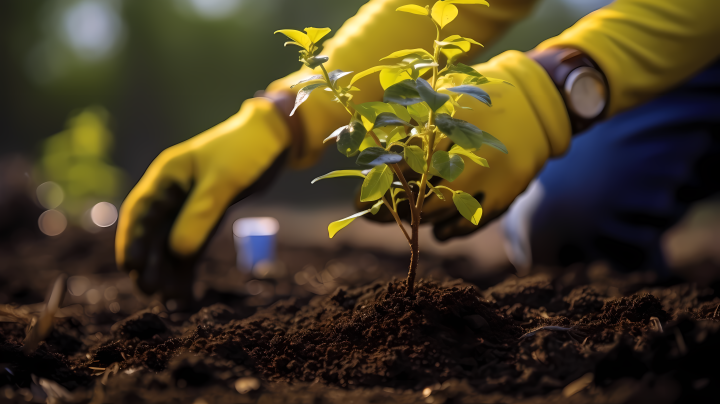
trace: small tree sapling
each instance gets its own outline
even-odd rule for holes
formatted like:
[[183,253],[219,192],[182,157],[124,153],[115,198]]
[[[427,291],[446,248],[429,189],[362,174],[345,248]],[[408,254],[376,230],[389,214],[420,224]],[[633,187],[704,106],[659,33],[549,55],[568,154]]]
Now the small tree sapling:
[[[396,11],[414,14],[424,18],[436,28],[436,39],[432,45],[433,54],[422,48],[397,51],[382,59],[394,62],[368,69],[355,75],[345,87],[338,82],[351,73],[340,70],[328,72],[325,67],[328,57],[318,55],[320,42],[331,30],[327,28],[307,28],[303,32],[295,30],[278,30],[291,40],[285,44],[300,46],[300,61],[309,68],[319,70],[319,74],[308,77],[294,86],[300,86],[292,113],[316,90],[331,92],[334,99],[350,116],[349,123],[333,132],[324,142],[335,141],[339,152],[348,157],[356,157],[356,164],[367,169],[334,171],[314,179],[312,183],[323,179],[351,176],[363,177],[360,198],[362,202],[375,202],[371,208],[332,223],[328,227],[330,238],[362,215],[376,214],[383,204],[390,211],[411,247],[411,260],[407,281],[407,295],[412,298],[419,255],[419,228],[425,199],[433,193],[442,200],[446,198],[444,192],[448,192],[460,214],[477,226],[483,213],[480,203],[468,193],[441,185],[433,186],[429,181],[434,175],[452,182],[464,171],[465,159],[488,168],[487,160],[472,153],[485,144],[507,153],[506,148],[499,140],[470,123],[453,118],[456,109],[464,107],[458,102],[465,96],[474,98],[491,107],[490,96],[478,86],[485,84],[498,83],[511,84],[502,80],[486,77],[471,67],[457,62],[458,57],[470,50],[473,45],[483,46],[473,39],[452,35],[441,40],[442,31],[457,17],[459,11],[455,4],[474,5],[489,5],[485,0],[448,0],[436,2],[432,8],[415,5],[402,6]],[[383,102],[354,103],[352,93],[359,90],[355,85],[360,79],[378,72],[384,92]],[[397,212],[401,203],[409,203],[412,230],[407,231]],[[422,176],[419,181],[407,181],[399,165],[404,160],[408,167]],[[437,149],[439,142],[447,136],[454,144],[449,151]],[[441,54],[446,65],[440,67]]]

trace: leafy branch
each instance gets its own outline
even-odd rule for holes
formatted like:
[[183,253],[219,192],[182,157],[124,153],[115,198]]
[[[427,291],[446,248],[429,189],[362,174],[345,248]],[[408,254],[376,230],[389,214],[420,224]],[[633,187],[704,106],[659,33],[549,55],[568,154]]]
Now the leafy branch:
[[[407,282],[407,296],[414,297],[414,283],[419,257],[419,227],[425,200],[434,196],[445,202],[443,191],[450,192],[453,202],[459,213],[473,224],[478,225],[482,215],[481,204],[471,194],[442,185],[432,185],[430,180],[436,176],[452,182],[463,173],[466,159],[483,167],[489,167],[487,161],[474,153],[484,144],[507,153],[505,146],[496,138],[468,122],[453,118],[457,109],[471,109],[460,104],[461,97],[473,98],[490,107],[492,103],[488,94],[479,85],[502,83],[512,85],[503,80],[486,77],[472,67],[457,62],[458,58],[475,46],[482,46],[478,41],[453,34],[441,40],[442,31],[460,14],[457,5],[489,5],[485,0],[440,0],[432,8],[412,4],[399,7],[397,11],[428,18],[435,28],[436,34],[431,53],[422,48],[399,50],[381,59],[385,63],[355,74],[346,87],[338,82],[351,73],[337,70],[328,73],[325,64],[330,58],[318,55],[320,42],[331,30],[327,28],[306,28],[304,32],[293,30],[277,30],[291,40],[285,44],[301,47],[299,61],[311,69],[319,69],[320,73],[308,77],[293,85],[299,87],[293,112],[318,88],[330,92],[350,115],[349,123],[333,132],[323,142],[335,141],[339,152],[348,157],[357,156],[356,163],[364,170],[338,170],[314,179],[313,183],[323,179],[352,176],[363,178],[360,201],[373,203],[372,207],[330,224],[327,229],[331,238],[358,217],[368,214],[377,214],[383,205],[389,210],[410,245],[411,259]],[[384,90],[383,101],[354,104],[351,93],[359,90],[354,85],[360,80],[378,72],[380,83]],[[398,213],[398,206],[403,203],[409,204],[411,231],[407,231]],[[407,181],[404,168],[422,175],[419,181]],[[444,138],[449,138],[454,144],[450,150],[437,149]],[[441,56],[445,65],[441,69]]]

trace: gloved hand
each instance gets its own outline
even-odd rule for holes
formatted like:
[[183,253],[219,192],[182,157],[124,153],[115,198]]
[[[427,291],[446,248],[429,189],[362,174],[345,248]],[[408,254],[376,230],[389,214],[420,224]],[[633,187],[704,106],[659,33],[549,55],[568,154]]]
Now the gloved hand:
[[[474,225],[459,214],[448,192],[444,190],[445,200],[440,200],[434,193],[425,200],[421,223],[433,223],[435,237],[441,240],[470,233],[504,212],[513,201],[528,185],[549,158],[561,155],[569,146],[571,129],[564,101],[545,70],[523,53],[516,51],[507,51],[486,63],[473,66],[477,71],[484,75],[505,80],[515,85],[489,84],[482,87],[491,97],[492,108],[472,99],[462,101],[463,105],[472,107],[472,110],[458,110],[455,117],[469,122],[498,138],[507,146],[508,155],[488,146],[481,147],[475,154],[486,159],[490,168],[481,167],[463,156],[466,170],[452,183],[435,176],[430,183],[468,192],[475,197],[483,206],[483,215],[479,226]],[[370,219],[385,220],[392,219],[389,214],[382,216],[382,212]],[[452,144],[446,139],[440,147],[449,150]],[[408,207],[403,203],[400,207]]]
[[163,299],[177,298],[186,301],[192,298],[191,291],[194,265],[207,240],[228,206],[246,197],[259,185],[268,182],[268,177],[281,166],[285,152],[291,146],[291,136],[285,119],[269,99],[256,98],[245,101],[239,112],[224,122],[186,141],[165,150],[153,161],[142,178],[129,194],[121,207],[116,238],[116,256],[119,267],[130,273],[140,290],[147,294],[161,293]]

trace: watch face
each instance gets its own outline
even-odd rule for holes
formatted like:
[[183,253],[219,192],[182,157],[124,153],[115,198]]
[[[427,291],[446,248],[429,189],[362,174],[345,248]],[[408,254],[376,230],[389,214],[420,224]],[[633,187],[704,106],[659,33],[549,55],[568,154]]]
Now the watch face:
[[606,88],[603,78],[595,69],[588,67],[579,67],[571,72],[566,81],[565,88],[569,108],[575,113],[581,117],[587,119],[592,119],[597,117],[603,110],[605,106],[607,98]]

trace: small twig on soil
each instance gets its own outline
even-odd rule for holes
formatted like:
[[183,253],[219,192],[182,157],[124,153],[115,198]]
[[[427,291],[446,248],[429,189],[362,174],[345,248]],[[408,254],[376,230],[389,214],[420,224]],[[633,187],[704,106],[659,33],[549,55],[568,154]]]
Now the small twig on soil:
[[102,378],[100,382],[104,385],[106,385],[110,375],[113,374],[113,375],[117,374],[117,373],[119,369],[119,364],[116,362],[106,368]]
[[675,328],[676,343],[677,343],[679,351],[683,355],[687,354],[687,346],[682,335],[682,334],[678,328]]
[[716,308],[712,317],[713,318],[715,318],[717,316],[718,310],[719,308],[720,310],[720,303]]
[[651,317],[649,321],[649,328],[653,331],[662,333],[663,331],[660,321],[657,317]]
[[535,335],[539,331],[545,330],[550,331],[563,331],[568,333],[572,339],[578,342],[574,337],[573,334],[580,337],[584,336],[586,335],[573,327],[568,327],[570,328],[565,327],[555,326],[543,326],[532,330],[525,334],[520,337],[519,339],[527,338]]
[[53,322],[56,314],[67,290],[67,277],[63,274],[57,278],[52,288],[47,300],[44,308],[37,320],[29,331],[23,343],[23,349],[25,353],[33,352],[37,347],[51,332],[53,328]]

